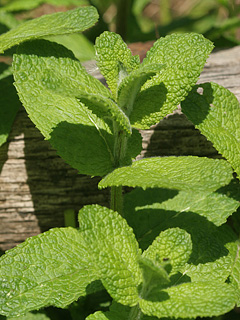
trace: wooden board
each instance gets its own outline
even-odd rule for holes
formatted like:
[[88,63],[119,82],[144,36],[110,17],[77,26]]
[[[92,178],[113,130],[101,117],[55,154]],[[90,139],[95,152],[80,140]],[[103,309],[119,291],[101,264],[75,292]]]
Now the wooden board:
[[[84,204],[97,203],[104,205],[108,205],[108,190],[101,191],[97,189],[98,178],[93,179],[87,176],[80,175],[73,169],[64,163],[31,122],[22,108],[17,117],[8,141],[0,150],[0,250],[6,250],[23,241],[28,237],[47,230],[52,227],[64,226],[63,214],[66,209],[74,209],[76,213]],[[179,110],[173,113],[169,115],[153,128],[142,132],[143,140],[143,150],[140,156],[173,155],[204,155],[214,157],[219,156],[212,146],[193,126]],[[240,100],[240,46],[235,48],[216,52],[211,55],[198,82],[214,81],[231,90]],[[131,45],[131,49],[144,55],[150,44],[138,44]],[[91,61],[89,68],[99,77]]]

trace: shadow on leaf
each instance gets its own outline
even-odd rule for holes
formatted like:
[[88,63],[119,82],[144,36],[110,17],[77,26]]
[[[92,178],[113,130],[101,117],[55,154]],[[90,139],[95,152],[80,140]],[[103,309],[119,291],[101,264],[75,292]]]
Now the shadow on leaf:
[[95,126],[89,126],[81,124],[74,124],[63,121],[56,126],[51,133],[51,137],[49,140],[52,145],[57,151],[57,152],[66,162],[79,171],[79,173],[95,176],[102,176],[110,172],[113,168],[113,159],[112,155],[113,145],[113,139],[112,135],[104,130],[100,129],[97,130]]
[[[124,206],[126,218],[129,224],[133,229],[140,246],[144,251],[161,232],[169,228],[173,228],[178,227],[188,232],[191,236],[193,246],[192,253],[188,262],[195,265],[202,263],[212,262],[228,254],[228,250],[223,246],[230,241],[236,240],[236,236],[228,225],[223,225],[218,227],[204,217],[194,212],[179,212],[153,208],[141,208],[140,205],[164,201],[164,199],[155,198],[154,202],[152,202],[154,198],[142,195],[140,204],[134,201],[135,197],[131,197],[131,192],[125,196]],[[175,196],[176,191],[168,190],[164,198]],[[150,195],[152,191],[155,194],[158,190],[147,189],[145,192]]]

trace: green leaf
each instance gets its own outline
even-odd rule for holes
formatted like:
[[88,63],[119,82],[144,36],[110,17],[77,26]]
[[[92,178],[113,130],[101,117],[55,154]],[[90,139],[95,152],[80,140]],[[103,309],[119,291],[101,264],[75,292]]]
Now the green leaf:
[[20,106],[20,103],[15,89],[13,85],[13,79],[11,75],[11,69],[9,68],[6,69],[7,66],[3,64],[0,64],[0,68],[4,71],[0,75],[0,146],[6,142],[14,120],[18,110]]
[[182,104],[182,110],[197,129],[211,141],[216,149],[228,160],[238,175],[240,175],[240,106],[238,101],[234,94],[220,85],[213,83],[206,83],[194,87],[192,91]]
[[41,4],[41,3],[46,2],[43,0],[15,0],[11,1],[7,1],[10,2],[4,5],[4,10],[9,12],[14,11],[30,10],[35,8]]
[[20,11],[31,10],[35,8],[44,3],[51,4],[57,6],[63,6],[76,5],[78,6],[83,5],[87,5],[90,3],[86,0],[14,0],[13,1],[9,1],[9,3],[4,6],[4,10],[11,11]]
[[147,300],[141,299],[139,303],[142,312],[150,316],[155,316],[160,318],[165,317],[183,318],[192,317],[217,316],[225,313],[234,308],[236,298],[235,293],[232,287],[226,284],[217,282],[208,283],[204,282],[196,282],[194,283],[185,283],[162,290],[158,294],[150,295]]
[[70,74],[66,76],[64,68],[63,70],[52,69],[54,68],[51,65],[51,69],[44,70],[44,84],[45,88],[54,92],[70,98],[77,98],[83,103],[95,114],[100,118],[107,118],[114,119],[120,126],[124,130],[130,135],[132,130],[129,120],[122,110],[118,106],[114,101],[110,92],[102,83],[87,73],[85,69],[78,70],[79,77],[73,80]]
[[[76,59],[70,51],[58,44],[43,40],[40,40],[32,42],[28,42],[19,47],[18,54],[14,55],[13,64],[15,83],[20,99],[34,124],[50,142],[64,160],[81,173],[92,175],[104,175],[112,170],[113,166],[113,137],[111,129],[105,121],[99,118],[91,112],[88,105],[84,104],[74,97],[70,97],[66,96],[65,92],[59,92],[58,87],[58,83],[62,88],[61,78],[66,81],[66,91],[69,86],[71,90],[80,84],[87,84],[86,89],[90,93],[99,92],[102,96],[109,97],[110,93],[98,80],[91,77]],[[75,80],[71,80],[73,76]]]
[[[223,282],[227,280],[232,268],[233,255],[229,249],[232,242],[235,242],[237,237],[229,226],[225,224],[220,227],[218,227],[204,217],[192,212],[178,212],[155,208],[149,205],[155,201],[152,193],[147,191],[139,193],[133,192],[125,195],[124,200],[124,213],[129,225],[133,228],[135,234],[141,248],[146,249],[161,232],[170,228],[181,228],[191,235],[192,243],[192,252],[189,260],[185,265],[181,272],[191,277],[192,281],[218,281]],[[165,199],[172,198],[177,194],[172,190],[165,190]]]
[[187,191],[193,190],[200,191],[213,191],[224,185],[228,184],[232,178],[232,170],[230,165],[224,160],[195,157],[193,156],[183,157],[185,156],[178,157],[170,156],[172,157],[142,159],[134,162],[131,166],[119,168],[115,170],[102,179],[99,184],[100,189],[110,186],[118,186],[122,185],[132,187],[139,186],[143,188],[152,188],[157,187],[182,190]]
[[15,317],[7,318],[7,320],[51,320],[50,318],[43,313],[31,313],[29,312],[24,315],[19,317]]
[[97,22],[98,18],[98,14],[96,8],[89,6],[91,7],[80,7],[70,11],[64,12],[55,13],[51,15],[45,15],[35,19],[26,22],[0,36],[0,53],[3,53],[7,49],[11,47],[19,44],[25,41],[52,35],[70,34],[83,31],[91,27]]
[[53,229],[47,232],[28,239],[25,242],[10,250],[0,258],[0,281],[2,285],[0,293],[0,313],[7,316],[16,316],[21,315],[29,311],[34,310],[50,305],[62,308],[66,306],[78,298],[87,294],[87,285],[99,277],[92,262],[89,252],[89,248],[85,247],[83,237],[76,229],[68,228]]
[[114,317],[116,316],[114,314],[113,316],[109,318],[109,316],[105,315],[105,313],[101,311],[98,311],[93,314],[89,315],[86,319],[87,320],[110,320],[108,319],[113,320],[120,320],[118,316]]
[[89,1],[87,0],[44,0],[45,3],[47,3],[58,6],[62,5],[63,6],[74,5],[78,6],[83,5],[89,5]]
[[14,16],[9,13],[8,13],[5,11],[0,9],[0,24],[2,24],[6,26],[10,29],[18,26],[19,22]]
[[[51,36],[50,35],[49,40],[61,44],[73,52],[75,56],[78,60],[82,62],[95,59],[95,52],[93,44],[88,39],[85,35],[77,33],[78,34],[72,34],[56,36]],[[44,38],[48,40],[48,37],[44,37]]]
[[158,259],[158,255],[156,254],[153,259],[146,258],[143,254],[140,260],[139,259],[139,264],[142,270],[143,276],[143,284],[141,284],[142,290],[140,290],[140,297],[144,296],[144,290],[148,291],[155,287],[161,287],[164,285],[168,284],[170,281],[168,273],[171,268],[171,266],[169,262],[166,263],[162,261],[158,261],[161,259]]
[[117,98],[117,94],[118,88],[124,78],[130,74],[134,70],[139,67],[140,61],[139,56],[132,56],[131,51],[127,46],[122,39],[120,35],[110,32],[104,31],[96,40],[96,44],[95,44],[97,63],[100,70],[102,74],[106,79],[108,85],[115,99]]
[[139,203],[138,208],[139,210],[146,209],[161,209],[178,212],[194,212],[206,218],[217,226],[219,226],[226,222],[226,220],[232,213],[236,211],[240,204],[239,201],[233,199],[223,194],[207,192],[202,192],[182,191],[175,193],[165,189],[149,189],[144,191],[141,189],[137,189],[133,191],[133,195],[134,199],[138,198],[142,199],[144,197],[152,199],[152,202],[148,202],[147,204],[142,206]]
[[240,259],[239,254],[240,248],[239,239],[238,241],[231,243],[228,247],[228,248],[232,255],[232,267],[230,275],[230,282],[233,286],[236,292],[237,296],[237,305],[239,308],[240,304]]
[[164,65],[160,64],[153,64],[145,66],[140,65],[140,66],[137,70],[132,71],[130,75],[125,77],[122,81],[119,86],[118,93],[118,104],[121,109],[129,116],[131,113],[132,109],[136,96],[140,90],[143,84],[152,76],[161,71],[164,67]]
[[128,317],[131,309],[129,307],[121,305],[115,302],[113,302],[113,303],[110,307],[110,311],[104,312],[98,311],[91,315],[86,318],[86,320],[116,320],[129,319],[133,319]]
[[85,240],[86,245],[91,251],[102,282],[104,286],[115,301],[124,305],[128,305],[132,306],[137,304],[138,300],[138,294],[137,287],[141,281],[141,272],[137,261],[140,255],[139,248],[131,228],[127,224],[125,220],[116,212],[98,205],[94,205],[85,207],[79,211],[79,221],[81,234]]
[[173,111],[181,101],[183,101],[191,89],[196,83],[208,56],[213,48],[213,44],[201,35],[192,33],[190,34],[173,34],[160,39],[155,42],[153,46],[147,54],[147,56],[143,61],[143,66],[151,64],[164,64],[165,68],[159,73],[146,82],[139,93],[133,106],[132,112],[130,116],[130,121],[133,126],[140,129],[147,129],[152,125],[157,123],[165,116]]
[[172,268],[170,274],[174,274],[179,271],[180,273],[185,266],[188,261],[191,253],[192,253],[192,247],[191,236],[184,230],[177,228],[169,228],[161,233],[148,248],[147,250],[143,252],[143,256],[149,259],[158,263],[163,263],[166,261],[170,262]]

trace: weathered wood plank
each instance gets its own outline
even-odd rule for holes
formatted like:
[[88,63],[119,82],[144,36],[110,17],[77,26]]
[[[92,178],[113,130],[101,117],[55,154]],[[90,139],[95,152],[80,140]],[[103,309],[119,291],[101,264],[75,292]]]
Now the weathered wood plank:
[[[10,248],[21,242],[28,237],[50,228],[63,225],[63,211],[72,207],[76,212],[85,204],[98,203],[106,206],[108,202],[108,190],[99,192],[97,188],[98,179],[80,175],[61,160],[56,153],[31,122],[22,108],[18,115],[7,143],[0,150],[0,249],[5,250]],[[152,129],[142,132],[143,140],[143,151],[141,156],[168,155],[204,155],[214,157],[218,156],[210,142],[206,141],[179,110],[168,116]],[[240,101],[240,47],[216,52],[211,55],[201,76],[199,82],[213,81],[223,85],[234,93]],[[143,53],[149,48],[149,44],[130,45],[132,50],[142,48]],[[90,68],[92,72],[95,71],[93,64]]]

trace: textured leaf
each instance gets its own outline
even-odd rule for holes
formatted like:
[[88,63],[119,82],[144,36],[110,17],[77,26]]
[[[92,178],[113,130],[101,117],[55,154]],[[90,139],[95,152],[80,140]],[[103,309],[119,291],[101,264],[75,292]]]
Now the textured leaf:
[[139,266],[137,262],[140,254],[139,248],[131,228],[127,224],[125,220],[116,212],[98,205],[94,205],[85,207],[79,211],[79,221],[81,234],[82,234],[86,244],[91,251],[95,260],[96,267],[97,267],[100,274],[100,279],[110,295],[114,298],[115,301],[125,305],[135,305],[138,301],[138,295],[137,286],[141,281],[141,274]]
[[227,284],[215,282],[210,283],[204,282],[197,282],[193,283],[185,283],[159,291],[158,296],[155,292],[154,296],[149,296],[147,300],[142,299],[139,303],[140,307],[145,314],[152,316],[156,316],[160,318],[165,317],[178,317],[182,318],[191,317],[217,316],[225,313],[234,308],[236,296],[233,288]]
[[119,186],[121,185],[133,187],[139,186],[143,188],[149,188],[158,187],[188,191],[192,190],[203,191],[213,191],[224,185],[228,184],[232,178],[232,170],[230,165],[224,160],[214,159],[210,159],[202,157],[197,157],[190,156],[186,157],[177,157],[151,158],[135,161],[131,166],[119,168],[115,170],[102,179],[99,184],[100,189],[110,186]]
[[237,295],[237,305],[239,308],[240,304],[240,259],[239,255],[240,247],[239,241],[238,241],[231,243],[228,247],[228,248],[232,255],[232,267],[230,277],[230,282],[233,286]]
[[[11,129],[14,120],[18,110],[20,106],[20,103],[15,89],[13,85],[13,79],[11,75],[10,74],[10,67],[9,69],[5,69],[0,75],[0,146],[7,141],[8,135]],[[3,63],[0,67],[0,68],[4,65]]]
[[138,205],[138,210],[147,209],[162,209],[170,211],[183,212],[194,212],[206,218],[213,223],[218,226],[222,225],[231,214],[236,211],[240,204],[239,201],[233,199],[223,194],[208,192],[202,192],[182,191],[178,192],[170,191],[166,189],[149,189],[144,191],[141,189],[137,189],[132,192],[132,196],[134,200],[137,204],[137,198],[142,199],[144,196],[146,199],[150,199],[153,201],[148,201],[144,206]]
[[110,32],[104,31],[96,40],[95,46],[97,57],[97,63],[100,70],[102,74],[106,79],[107,83],[116,100],[117,94],[118,88],[123,79],[139,66],[140,62],[139,56],[132,56],[131,51],[127,46],[122,39],[120,35]]
[[154,241],[151,246],[149,246],[147,250],[143,252],[143,256],[153,261],[164,263],[164,261],[170,261],[172,269],[171,270],[171,275],[177,272],[181,272],[186,263],[189,259],[190,255],[192,252],[192,244],[190,235],[184,230],[177,228],[170,228],[160,233],[160,234]]
[[83,68],[81,71],[77,71],[81,74],[81,79],[75,79],[73,80],[71,76],[65,77],[62,74],[60,69],[59,75],[55,70],[48,70],[44,71],[45,79],[44,84],[46,88],[54,92],[70,98],[77,98],[89,108],[95,114],[100,118],[108,118],[113,119],[118,122],[119,126],[129,134],[131,134],[132,129],[129,120],[124,113],[113,100],[111,95],[109,91],[104,87],[102,83],[91,76]]
[[152,76],[161,71],[164,67],[164,65],[160,64],[152,64],[150,65],[142,66],[142,65],[137,69],[133,71],[130,75],[125,77],[120,84],[118,91],[118,104],[121,109],[125,111],[128,116],[131,114],[132,109],[136,96],[140,90],[143,84]]
[[[113,137],[111,131],[107,123],[100,119],[89,110],[89,108],[75,98],[67,97],[64,92],[58,92],[57,86],[61,78],[68,79],[67,85],[74,87],[71,81],[73,75],[75,80],[75,87],[78,83],[89,84],[89,90],[93,92],[97,91],[103,95],[110,95],[107,90],[98,80],[91,77],[74,57],[70,51],[60,45],[43,40],[38,40],[33,43],[27,42],[19,48],[19,53],[14,56],[13,64],[15,83],[19,96],[31,119],[47,140],[50,139],[50,142],[62,158],[81,173],[92,175],[104,175],[113,169]],[[56,78],[52,77],[55,72]]]
[[208,56],[213,48],[213,44],[201,35],[192,33],[190,34],[173,34],[160,39],[155,42],[153,46],[147,54],[147,56],[143,61],[143,66],[156,63],[166,65],[163,70],[151,79],[146,82],[136,99],[130,118],[131,124],[135,127],[142,129],[146,129],[150,126],[159,122],[165,116],[173,111],[181,101],[183,101],[191,89],[196,83]]
[[214,83],[206,83],[194,87],[194,88],[187,98],[185,102],[182,103],[182,110],[197,129],[211,141],[216,149],[229,161],[239,177],[240,174],[240,106],[238,100],[230,91],[219,85]]
[[[231,272],[232,266],[233,255],[230,251],[229,247],[231,243],[236,241],[236,236],[230,227],[226,225],[219,227],[210,222],[205,218],[193,212],[182,212],[170,211],[151,207],[147,207],[154,199],[147,189],[145,196],[143,192],[130,194],[126,194],[124,198],[124,213],[129,225],[133,228],[135,234],[141,248],[146,249],[161,232],[170,228],[181,228],[191,235],[192,243],[192,253],[188,262],[182,270],[183,273],[191,277],[192,281],[218,281],[222,282],[226,281]],[[169,190],[169,194],[165,193],[166,199],[175,196],[176,192]]]
[[0,53],[1,53],[13,46],[17,45],[25,41],[52,35],[69,34],[77,32],[81,32],[92,26],[96,23],[98,19],[98,15],[97,10],[93,7],[80,7],[73,10],[46,15],[40,17],[26,22],[0,36]]
[[25,313],[28,311],[35,310],[45,306],[52,305],[62,308],[87,293],[86,286],[96,279],[98,275],[92,263],[89,253],[89,248],[85,247],[82,237],[76,229],[70,228],[61,228],[59,229],[54,229],[42,234],[28,239],[23,243],[14,248],[1,257],[0,264],[0,280],[2,287],[0,294],[0,313],[9,316],[17,316]]

